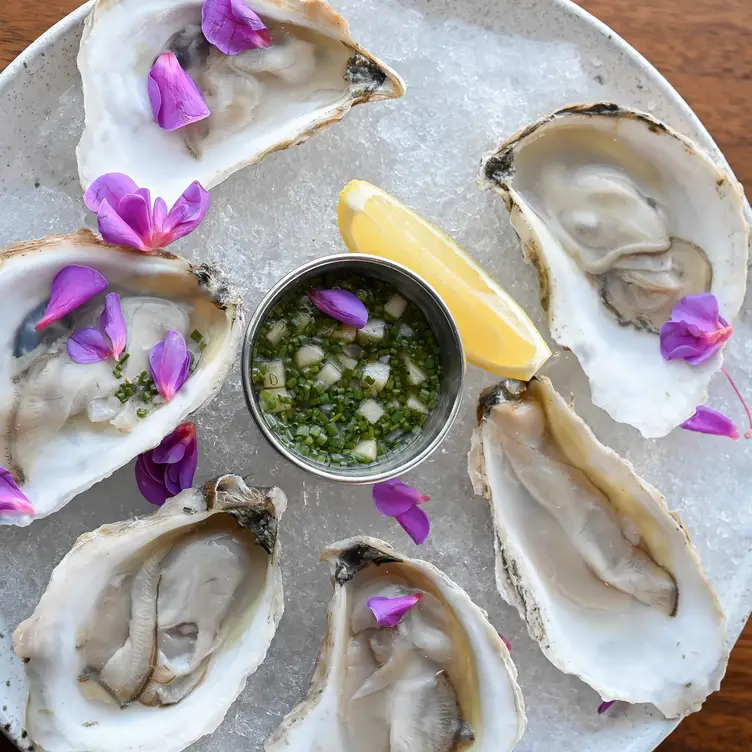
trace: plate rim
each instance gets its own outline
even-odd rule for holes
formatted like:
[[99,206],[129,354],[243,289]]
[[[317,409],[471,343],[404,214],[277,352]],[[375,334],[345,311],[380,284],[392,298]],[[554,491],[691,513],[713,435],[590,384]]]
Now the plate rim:
[[[668,99],[677,106],[689,124],[700,136],[705,143],[699,145],[707,151],[712,151],[711,157],[738,180],[722,151],[705,125],[680,93],[660,71],[641,53],[612,28],[573,0],[533,0],[542,5],[549,4],[584,23],[612,47],[636,64],[649,79],[660,97]],[[98,0],[88,0],[83,4],[69,13],[38,37],[12,60],[0,74],[0,95],[21,75],[27,66],[56,41],[82,24]],[[660,719],[664,723],[641,736],[639,749],[631,746],[623,752],[651,752],[677,728],[683,719]],[[0,734],[17,746],[21,740],[0,726]],[[745,214],[748,221],[752,226],[752,210],[745,193],[744,198]],[[738,641],[740,634],[730,641],[727,633],[729,654]],[[6,714],[0,711],[0,720],[6,722]],[[642,747],[642,742],[649,744],[650,748]]]

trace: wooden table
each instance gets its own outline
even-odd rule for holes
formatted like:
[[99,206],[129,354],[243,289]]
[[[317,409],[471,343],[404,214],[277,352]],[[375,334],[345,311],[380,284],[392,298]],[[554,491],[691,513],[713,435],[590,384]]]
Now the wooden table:
[[[580,4],[609,25],[654,63],[689,103],[710,131],[743,184],[752,187],[752,130],[747,119],[752,114],[752,7],[749,0],[580,0]],[[710,698],[701,713],[690,716],[660,748],[658,752],[749,752],[752,747],[752,627],[751,621],[735,650],[721,691]],[[0,70],[41,33],[79,5],[79,0],[3,0],[0,21]],[[0,750],[6,750],[0,737]]]

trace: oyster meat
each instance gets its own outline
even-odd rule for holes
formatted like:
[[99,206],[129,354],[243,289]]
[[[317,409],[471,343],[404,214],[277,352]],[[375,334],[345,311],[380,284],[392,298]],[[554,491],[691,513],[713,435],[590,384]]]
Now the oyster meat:
[[201,736],[212,732],[265,656],[284,609],[279,561],[278,524],[287,502],[280,488],[251,488],[238,476],[226,475],[175,496],[150,517],[106,525],[81,537],[54,571],[48,587],[31,617],[17,627],[14,637],[16,653],[24,659],[29,688],[27,727],[34,743],[54,752],[121,752],[142,751],[179,752]]
[[[308,695],[285,719],[265,745],[266,752],[330,750],[334,752],[447,752],[458,750],[509,752],[521,737],[526,724],[524,704],[508,650],[484,614],[457,585],[429,563],[404,557],[381,540],[359,536],[328,547],[321,556],[329,563],[335,592],[329,607],[329,625]],[[374,597],[397,597],[415,593],[422,596],[394,628],[380,628],[367,602]]]
[[[0,514],[0,523],[24,525],[55,512],[74,497],[159,442],[185,418],[215,396],[235,358],[239,346],[243,322],[242,302],[216,270],[205,266],[194,267],[170,253],[147,254],[106,244],[84,230],[71,235],[52,236],[11,248],[0,255],[0,318],[5,322],[0,367],[0,464],[9,470],[34,507],[35,515]],[[53,277],[64,267],[75,264],[96,268],[109,282],[108,292],[119,292],[127,333],[127,357],[118,375],[113,359],[83,364],[72,361],[65,348],[68,337],[79,328],[98,325],[105,293],[38,333],[34,327],[44,313]],[[148,355],[153,347],[165,337],[166,329],[178,330],[192,349],[192,365],[188,380],[168,404],[136,389],[129,399],[122,386],[135,383],[149,373]],[[191,336],[195,330],[202,334],[201,347]]]
[[670,512],[661,494],[637,475],[631,465],[601,443],[545,377],[525,382],[507,381],[483,394],[469,458],[469,471],[475,491],[490,501],[495,532],[497,585],[503,598],[517,609],[546,656],[563,672],[577,675],[608,700],[654,704],[665,716],[676,719],[699,709],[705,698],[719,687],[728,660],[724,615],[689,537],[677,514]]
[[[400,97],[406,88],[397,74],[351,39],[346,21],[323,0],[254,0],[249,5],[261,17],[271,33],[271,46],[227,56],[206,41],[201,32],[202,0],[98,0],[86,21],[78,58],[84,93],[86,126],[77,151],[80,179],[85,188],[105,172],[123,172],[171,204],[193,180],[199,180],[208,189],[239,169],[262,159],[268,153],[301,143],[318,130],[339,120],[356,104]],[[147,76],[156,59],[165,51],[172,51],[201,90],[211,114],[208,118],[175,131],[163,131],[155,122],[147,90]]]
[[484,159],[479,180],[502,196],[528,260],[539,270],[542,306],[546,309],[553,339],[574,352],[590,381],[593,401],[616,420],[634,425],[645,437],[662,437],[685,420],[706,400],[709,380],[722,366],[721,356],[699,367],[679,361],[665,362],[660,353],[658,332],[677,302],[688,295],[710,292],[718,299],[721,316],[730,321],[737,315],[745,294],[749,231],[745,218],[743,191],[732,175],[721,169],[693,143],[650,116],[611,104],[567,107],[518,133]]

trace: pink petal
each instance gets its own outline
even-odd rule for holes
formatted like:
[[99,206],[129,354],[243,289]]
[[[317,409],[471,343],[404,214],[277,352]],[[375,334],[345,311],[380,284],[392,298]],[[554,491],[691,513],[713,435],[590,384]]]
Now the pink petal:
[[69,357],[75,362],[81,364],[87,364],[101,361],[107,358],[111,355],[111,347],[105,336],[100,330],[93,328],[85,328],[74,333],[68,340],[66,346]]
[[685,296],[675,306],[672,312],[672,321],[684,321],[704,331],[711,331],[719,327],[719,308],[718,301],[712,293],[705,293],[697,295]]
[[152,211],[149,191],[145,189],[139,189],[137,193],[124,196],[117,206],[117,213],[120,217],[133,231],[140,239],[139,249],[145,248],[150,250],[154,248],[153,237]]
[[84,202],[91,211],[98,212],[103,200],[107,200],[110,206],[117,207],[121,199],[128,194],[135,193],[138,187],[130,177],[121,173],[108,173],[96,179],[84,194]]
[[[143,251],[148,251],[152,250],[149,245],[145,244],[143,239],[118,213],[116,209],[111,206],[107,200],[103,200],[97,216],[99,231],[105,241],[112,244],[128,246]],[[140,201],[144,200],[136,197]]]
[[155,345],[149,356],[151,374],[157,388],[164,398],[169,402],[186,381],[191,360],[184,339],[180,333],[174,330],[168,330],[165,339]]
[[126,346],[127,342],[127,333],[120,303],[120,296],[116,293],[109,293],[105,299],[105,306],[100,318],[100,324],[103,331],[109,339],[111,345],[110,350],[115,359],[119,361],[120,357]]
[[196,427],[193,423],[187,422],[178,426],[173,432],[163,439],[161,443],[152,452],[152,456],[155,462],[165,464],[170,464],[180,462],[184,457],[189,446],[196,443]]
[[500,638],[506,647],[509,652],[513,651],[512,650],[512,646],[510,642],[500,633],[498,633]]
[[668,321],[662,327],[660,333],[660,347],[662,356],[666,360],[682,359],[694,365],[698,364],[712,357],[720,348],[722,343],[710,345],[704,343],[689,331],[688,325],[684,322],[674,321]]
[[107,288],[108,283],[104,276],[96,270],[86,266],[70,265],[63,268],[53,279],[50,289],[50,298],[43,317],[36,326],[35,330],[40,330],[76,309]]
[[167,131],[172,131],[201,120],[209,116],[210,112],[198,87],[191,77],[184,71],[173,52],[167,51],[160,55],[150,71],[148,79],[148,91],[155,119],[160,127]]
[[153,210],[153,226],[156,235],[160,235],[163,231],[166,218],[168,213],[166,203],[163,198],[157,197],[155,200]]
[[202,30],[207,40],[225,54],[232,55],[251,49],[268,47],[271,43],[271,36],[266,26],[256,13],[249,8],[243,0],[205,0],[202,11]]
[[354,294],[346,290],[338,289],[314,290],[307,293],[315,306],[328,315],[348,325],[359,329],[365,326],[368,320],[368,311],[362,301]]
[[739,434],[738,430],[734,424],[728,417],[717,411],[705,406],[699,406],[696,410],[695,414],[680,426],[687,430],[714,435],[727,436],[733,439],[739,439]]
[[157,236],[158,247],[163,247],[193,232],[199,225],[207,213],[211,203],[210,193],[197,181],[193,182],[175,203],[166,216],[162,220],[160,208],[160,215],[161,223],[157,223],[158,218],[156,204],[154,223]]
[[420,545],[426,540],[430,532],[430,520],[424,510],[417,506],[415,506],[397,517],[396,520],[403,528],[416,544]]
[[611,706],[615,704],[616,701],[606,701],[608,702],[603,702],[598,706],[597,712],[599,715],[605,713]]
[[147,466],[143,455],[138,457],[135,468],[135,474],[137,485],[141,494],[146,500],[155,505],[160,506],[170,497],[164,484],[154,479],[147,469]]
[[0,466],[0,513],[7,513],[25,515],[34,515],[35,511],[33,506],[30,501],[20,489],[12,475],[6,468]]
[[370,598],[367,602],[367,606],[373,613],[379,626],[384,627],[393,627],[397,625],[407,611],[418,603],[421,599],[423,594],[420,592],[392,598],[386,597],[376,597]]
[[403,514],[416,505],[429,500],[429,498],[416,489],[410,487],[397,478],[387,481],[374,484],[372,491],[375,505],[379,512],[386,516],[396,517]]

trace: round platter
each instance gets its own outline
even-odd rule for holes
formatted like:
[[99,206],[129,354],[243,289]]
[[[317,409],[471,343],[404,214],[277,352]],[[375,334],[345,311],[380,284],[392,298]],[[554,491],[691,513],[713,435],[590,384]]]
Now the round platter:
[[[453,236],[491,272],[547,334],[533,269],[525,265],[501,201],[476,189],[475,178],[481,156],[520,127],[562,106],[602,99],[649,111],[700,143],[721,164],[724,159],[693,113],[659,74],[615,34],[567,0],[341,0],[334,5],[349,20],[355,37],[398,71],[409,85],[404,99],[355,109],[343,122],[300,147],[271,155],[261,164],[237,173],[212,191],[213,207],[202,227],[174,248],[189,259],[220,263],[240,286],[250,310],[283,274],[307,260],[344,249],[335,221],[338,192],[352,178],[363,178],[389,191]],[[647,752],[676,726],[651,707],[620,704],[597,716],[598,695],[581,681],[559,672],[546,660],[513,609],[502,602],[494,584],[491,524],[487,502],[473,495],[465,466],[477,394],[493,377],[470,366],[462,414],[439,451],[406,479],[431,496],[432,537],[418,549],[391,520],[378,516],[368,490],[320,482],[285,463],[262,439],[245,408],[237,367],[214,402],[197,417],[200,450],[199,481],[224,471],[250,475],[257,484],[277,483],[291,499],[281,535],[287,608],[268,656],[216,732],[193,745],[190,750],[257,750],[306,690],[325,625],[331,586],[317,553],[328,543],[359,533],[380,536],[409,555],[429,559],[457,581],[489,615],[495,627],[511,641],[530,723],[517,752]],[[82,7],[45,34],[0,76],[0,152],[0,245],[94,225],[82,202],[74,151],[83,126],[83,103],[75,56],[86,8]],[[737,638],[752,603],[752,507],[748,499],[752,444],[677,431],[663,440],[646,440],[591,405],[587,381],[574,356],[557,350],[545,370],[561,393],[574,392],[579,412],[603,441],[632,462],[639,473],[662,490],[686,523],[729,618],[729,641]],[[26,694],[22,666],[12,653],[12,630],[33,611],[53,568],[82,532],[153,509],[137,493],[132,466],[125,467],[77,498],[61,511],[26,528],[0,528],[0,726],[24,749],[31,748],[23,723]],[[752,390],[752,330],[747,299],[725,356],[743,392]],[[719,379],[711,385],[710,404],[730,415],[740,411],[728,386]]]

